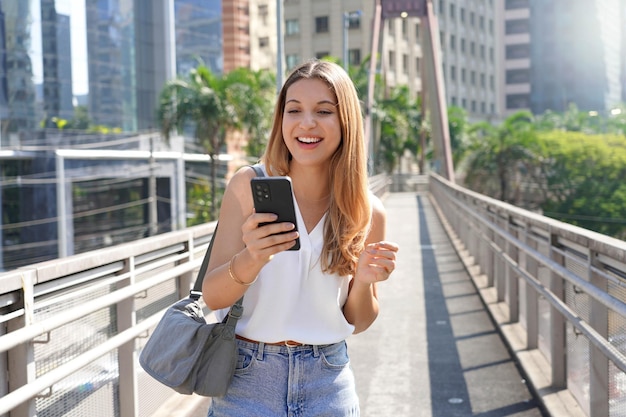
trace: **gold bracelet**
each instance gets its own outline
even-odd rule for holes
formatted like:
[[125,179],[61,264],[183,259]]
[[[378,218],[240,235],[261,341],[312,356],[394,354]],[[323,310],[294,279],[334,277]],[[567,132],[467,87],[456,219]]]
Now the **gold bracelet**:
[[232,280],[238,284],[245,286],[249,286],[253,284],[257,281],[258,276],[251,282],[247,283],[240,280],[235,274],[233,270],[234,262],[238,254],[237,252],[231,259],[229,263],[228,270],[229,275]]

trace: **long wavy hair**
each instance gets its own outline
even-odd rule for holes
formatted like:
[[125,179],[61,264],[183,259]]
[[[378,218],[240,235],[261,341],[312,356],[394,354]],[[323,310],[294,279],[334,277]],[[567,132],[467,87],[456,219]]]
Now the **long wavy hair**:
[[322,270],[328,273],[336,273],[342,276],[354,274],[358,257],[364,248],[371,221],[371,209],[368,192],[367,163],[361,108],[356,89],[348,74],[338,65],[327,61],[311,60],[295,68],[287,79],[279,94],[274,115],[273,126],[267,147],[261,160],[265,165],[270,175],[289,175],[291,156],[282,136],[282,126],[287,90],[296,82],[303,79],[319,79],[327,84],[336,97],[342,137],[340,145],[331,158],[329,165],[330,191],[331,196],[328,215],[324,227],[324,244],[321,259]]

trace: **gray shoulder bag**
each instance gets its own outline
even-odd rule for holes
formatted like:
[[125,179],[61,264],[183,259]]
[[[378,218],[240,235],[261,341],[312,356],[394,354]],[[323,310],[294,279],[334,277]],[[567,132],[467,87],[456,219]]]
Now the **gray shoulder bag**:
[[[143,369],[156,380],[182,394],[195,394],[212,397],[223,396],[227,391],[234,374],[238,353],[235,338],[235,326],[243,311],[243,296],[232,306],[228,314],[222,322],[210,324],[206,322],[199,300],[202,294],[202,282],[206,272],[217,229],[216,227],[193,288],[188,297],[177,302],[168,308],[140,353],[139,362]],[[264,176],[263,170],[257,165],[252,166],[258,176]]]

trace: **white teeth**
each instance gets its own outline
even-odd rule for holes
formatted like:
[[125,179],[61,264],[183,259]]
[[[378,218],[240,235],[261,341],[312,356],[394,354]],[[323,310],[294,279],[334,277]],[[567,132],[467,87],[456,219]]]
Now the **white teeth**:
[[298,140],[305,143],[316,143],[322,140],[320,138],[306,137],[299,137]]

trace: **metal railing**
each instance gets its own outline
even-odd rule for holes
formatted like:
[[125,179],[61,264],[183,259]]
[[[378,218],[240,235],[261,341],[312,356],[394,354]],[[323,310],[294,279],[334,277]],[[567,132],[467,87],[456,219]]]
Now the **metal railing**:
[[[142,346],[149,329],[155,326],[167,306],[187,295],[215,227],[215,222],[134,242],[19,269],[0,276],[0,291],[2,332],[0,336],[0,366],[9,365],[0,376],[0,416],[10,412],[10,417],[93,415],[148,416],[173,392],[153,382],[138,366],[136,356]],[[111,409],[103,412],[102,404],[106,404]]]
[[[137,358],[149,334],[169,305],[188,295],[215,227],[214,222],[121,245],[41,263],[0,274],[0,416],[23,417],[106,415],[124,417],[151,416],[174,392],[148,376],[138,364]],[[370,189],[379,197],[388,191],[389,181],[385,174],[370,178]]]
[[626,242],[556,221],[464,189],[436,175],[430,175],[430,193],[451,237],[492,312],[500,311],[499,328],[513,328],[523,335],[521,343],[513,347],[524,369],[528,371],[540,395],[563,395],[572,397],[587,417],[614,417],[626,415]]

